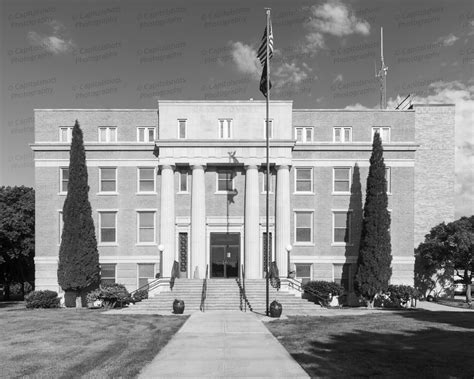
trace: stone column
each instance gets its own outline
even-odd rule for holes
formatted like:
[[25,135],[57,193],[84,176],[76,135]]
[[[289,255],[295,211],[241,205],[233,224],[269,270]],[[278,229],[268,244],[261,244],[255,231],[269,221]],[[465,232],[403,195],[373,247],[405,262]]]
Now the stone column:
[[291,226],[290,201],[290,191],[289,166],[285,165],[280,165],[277,169],[276,209],[275,232],[275,257],[279,271],[280,277],[286,277],[288,271],[286,246],[290,244],[290,230]]
[[174,261],[176,258],[175,233],[175,201],[174,178],[174,167],[169,165],[163,165],[161,168],[161,201],[160,210],[161,214],[160,231],[160,245],[163,245],[164,249],[162,257],[162,270],[161,277],[170,277]]
[[192,172],[191,205],[191,256],[190,260],[191,264],[191,277],[194,277],[196,271],[200,279],[204,278],[206,269],[206,220],[205,197],[205,186],[204,165],[192,165]]
[[245,247],[244,251],[245,261],[245,270],[246,278],[253,279],[261,278],[261,266],[262,258],[260,254],[259,233],[259,188],[258,171],[256,165],[250,165],[246,167],[245,205],[245,218],[244,241]]

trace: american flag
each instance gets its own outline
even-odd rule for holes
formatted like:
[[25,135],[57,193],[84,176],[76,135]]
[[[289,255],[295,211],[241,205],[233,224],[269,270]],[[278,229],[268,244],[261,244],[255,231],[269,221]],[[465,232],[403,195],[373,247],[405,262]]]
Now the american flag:
[[[267,42],[267,27],[266,27],[263,35],[261,44],[258,51],[257,56],[263,66],[265,64],[267,55],[267,50],[266,46]],[[273,54],[273,35],[271,23],[271,19],[269,22],[268,44],[269,55],[269,59],[272,58]]]

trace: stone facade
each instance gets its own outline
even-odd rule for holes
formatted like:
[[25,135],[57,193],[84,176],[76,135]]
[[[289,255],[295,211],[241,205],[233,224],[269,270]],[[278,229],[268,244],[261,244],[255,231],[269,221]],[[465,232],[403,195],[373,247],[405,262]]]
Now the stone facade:
[[[61,227],[61,211],[66,194],[61,187],[66,183],[64,170],[69,164],[69,145],[64,128],[79,120],[84,133],[90,189],[89,195],[99,243],[100,262],[107,271],[106,279],[122,283],[132,290],[157,273],[169,277],[173,261],[179,261],[181,277],[204,277],[207,266],[212,277],[230,277],[241,274],[244,266],[247,278],[263,278],[263,253],[265,241],[265,103],[260,101],[159,101],[158,109],[134,110],[35,109],[35,142],[32,146],[35,154],[36,208],[36,285],[38,289],[58,290],[56,275]],[[413,249],[434,224],[454,218],[454,106],[415,106],[410,110],[343,110],[293,109],[292,101],[273,101],[271,107],[272,127],[270,145],[271,182],[269,211],[272,254],[282,276],[296,269],[296,276],[301,279],[341,281],[350,291],[358,252],[363,202],[374,127],[385,128],[384,157],[390,179],[388,193],[392,222],[391,227],[393,266],[392,284],[413,284]],[[116,237],[110,238],[111,227]]]

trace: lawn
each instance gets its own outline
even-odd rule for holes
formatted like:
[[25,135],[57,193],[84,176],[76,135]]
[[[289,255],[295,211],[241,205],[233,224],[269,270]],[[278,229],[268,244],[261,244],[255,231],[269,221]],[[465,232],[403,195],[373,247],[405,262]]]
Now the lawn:
[[0,371],[0,378],[23,377],[59,378],[86,377],[96,378],[113,377],[122,377],[127,378],[136,376],[143,366],[152,360],[159,351],[177,331],[188,317],[180,316],[136,315],[104,315],[98,310],[78,309],[58,309],[32,310],[8,308],[0,308],[0,325],[1,335],[0,354],[1,358]]
[[365,316],[309,317],[290,317],[286,320],[275,321],[266,324],[269,329],[290,353],[311,376],[332,378],[355,377],[430,378],[467,377],[472,378],[474,374],[474,312],[434,312],[413,310],[393,313],[381,313]]

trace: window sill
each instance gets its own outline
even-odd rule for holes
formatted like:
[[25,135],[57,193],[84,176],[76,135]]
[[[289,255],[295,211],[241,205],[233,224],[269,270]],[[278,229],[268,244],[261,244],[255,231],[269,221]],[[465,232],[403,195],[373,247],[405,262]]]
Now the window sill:
[[66,196],[67,194],[67,192],[59,192],[58,195],[62,196]]
[[297,191],[293,192],[293,195],[315,195],[315,193],[311,191],[298,191],[296,192]]
[[98,245],[98,247],[117,247],[119,246],[118,243],[114,242],[109,242],[111,243],[105,242],[99,242]]
[[312,242],[296,242],[296,240],[293,244],[293,246],[303,246],[301,247],[308,246],[314,246],[316,245]]
[[177,194],[180,195],[188,195],[191,193],[188,191],[178,191]]
[[234,190],[235,191],[217,191],[213,194],[218,195],[237,195],[238,193],[238,192]]
[[[265,191],[263,191],[259,194],[264,195],[266,195],[267,192]],[[273,195],[274,193],[275,192],[271,191],[267,193],[270,195]]]
[[353,193],[349,192],[332,192],[331,195],[338,196],[349,196]]
[[117,192],[99,192],[95,194],[98,196],[116,196],[120,194]]
[[155,242],[146,242],[148,243],[142,242],[144,243],[137,243],[134,245],[140,247],[153,246],[157,246],[157,243]]
[[352,243],[336,242],[332,242],[331,245],[333,247],[352,247],[353,245]]
[[151,192],[137,192],[134,194],[139,195],[146,195],[144,196],[151,195],[156,195],[159,193],[155,192],[149,191]]

